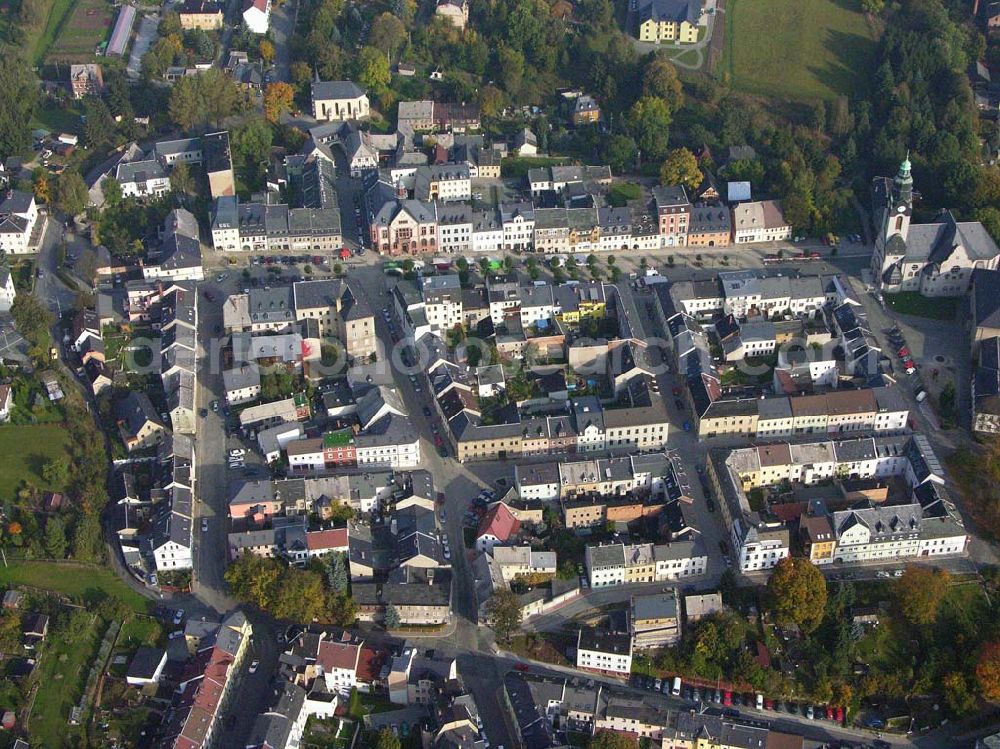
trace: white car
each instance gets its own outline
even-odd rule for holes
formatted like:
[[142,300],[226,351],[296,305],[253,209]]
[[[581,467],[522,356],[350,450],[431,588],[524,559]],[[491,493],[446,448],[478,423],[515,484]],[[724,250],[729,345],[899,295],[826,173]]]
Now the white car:
[[232,458],[240,457],[244,456],[246,451],[241,448],[234,448],[229,451],[229,456]]
[[252,674],[256,673],[257,670],[259,665],[259,660],[254,660],[250,665],[249,669],[249,673]]
[[185,613],[184,609],[178,609],[175,613],[173,620],[174,625],[179,625],[183,619]]
[[202,518],[201,525],[201,531],[203,532],[207,532],[208,530],[208,522],[207,518]]
[[184,634],[182,630],[178,630],[171,632],[170,635],[169,634],[168,639],[172,640],[183,636],[183,634]]

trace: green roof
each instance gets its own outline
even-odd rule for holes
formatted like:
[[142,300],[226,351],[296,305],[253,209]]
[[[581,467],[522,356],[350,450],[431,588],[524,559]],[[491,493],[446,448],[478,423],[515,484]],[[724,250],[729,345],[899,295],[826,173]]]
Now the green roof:
[[323,448],[347,446],[353,442],[353,430],[349,429],[343,429],[338,431],[328,432],[323,435]]

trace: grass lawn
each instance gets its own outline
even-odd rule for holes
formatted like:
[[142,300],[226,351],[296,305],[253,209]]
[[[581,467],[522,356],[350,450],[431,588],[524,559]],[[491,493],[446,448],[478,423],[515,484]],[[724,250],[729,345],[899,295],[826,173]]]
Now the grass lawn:
[[68,18],[77,0],[51,0],[51,4],[45,25],[37,35],[29,35],[26,40],[25,49],[30,51],[29,58],[37,65],[41,65]]
[[677,63],[681,65],[694,65],[698,63],[700,59],[699,54],[697,50],[686,50],[676,55],[674,55],[672,59]]
[[80,116],[82,112],[81,106],[74,102],[64,106],[57,106],[50,101],[46,101],[37,108],[31,121],[32,129],[46,129],[53,133],[67,132],[72,133],[79,133],[81,122]]
[[71,708],[78,703],[87,678],[88,670],[104,632],[99,619],[94,617],[93,626],[82,629],[75,637],[60,629],[50,633],[48,644],[40,661],[38,675],[39,687],[32,707],[29,725],[32,738],[39,746],[58,747],[69,745],[69,734],[80,730],[67,726]]
[[54,42],[48,50],[47,62],[86,62],[94,59],[95,48],[108,37],[114,17],[111,6],[107,0],[71,0],[72,13],[65,16]]
[[57,592],[79,601],[94,601],[114,594],[128,606],[136,611],[144,613],[149,609],[150,601],[132,590],[109,569],[97,566],[78,564],[57,564],[52,562],[18,561],[6,568],[0,567],[0,586],[5,587],[10,584],[30,586]]
[[901,292],[893,294],[884,294],[885,302],[895,311],[902,314],[940,320],[950,320],[954,319],[957,307],[958,298],[926,298],[915,292]]
[[726,34],[723,70],[728,71],[734,88],[753,93],[797,99],[829,99],[841,94],[853,94],[865,78],[874,53],[874,36],[861,13],[843,0],[802,0],[792,3],[782,0],[732,0],[726,7]]
[[0,426],[0,501],[6,502],[14,499],[19,485],[25,480],[43,488],[41,474],[43,465],[51,458],[65,458],[68,435],[63,426],[51,424],[38,424],[40,425]]

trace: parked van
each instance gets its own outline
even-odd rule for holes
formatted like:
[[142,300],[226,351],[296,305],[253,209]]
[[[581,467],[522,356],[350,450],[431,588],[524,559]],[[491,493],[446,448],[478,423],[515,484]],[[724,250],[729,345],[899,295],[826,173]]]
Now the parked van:
[[681,692],[682,682],[679,677],[674,677],[671,692],[672,696],[679,696]]

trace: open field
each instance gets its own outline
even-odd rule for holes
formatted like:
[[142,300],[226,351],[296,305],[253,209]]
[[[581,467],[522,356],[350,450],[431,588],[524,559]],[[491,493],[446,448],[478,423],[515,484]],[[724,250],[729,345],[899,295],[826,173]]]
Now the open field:
[[69,745],[69,732],[77,733],[67,723],[71,709],[79,700],[84,688],[89,669],[104,631],[99,618],[85,611],[80,610],[71,616],[86,619],[90,626],[83,626],[83,621],[50,632],[45,650],[41,659],[37,675],[39,687],[32,707],[29,725],[32,738],[39,746],[56,747]]
[[114,19],[111,5],[105,0],[76,0],[72,11],[57,30],[57,36],[53,44],[47,50],[46,62],[86,62],[93,59],[96,46],[107,39]]
[[0,588],[13,584],[30,586],[57,592],[79,601],[92,602],[110,595],[116,596],[132,609],[145,613],[150,602],[123,583],[110,569],[101,566],[69,563],[58,564],[53,562],[20,561],[11,563],[9,567],[0,567]]
[[43,482],[41,476],[42,467],[48,459],[65,457],[68,435],[63,426],[55,424],[39,424],[41,425],[4,426],[0,427],[0,501],[7,502],[14,498],[19,485],[25,479],[41,488]]
[[854,2],[847,0],[803,0],[793,3],[782,0],[730,0],[726,7],[726,37],[722,70],[728,71],[733,87],[752,93],[796,99],[829,99],[841,94],[852,94],[864,77],[874,53],[874,35]]

